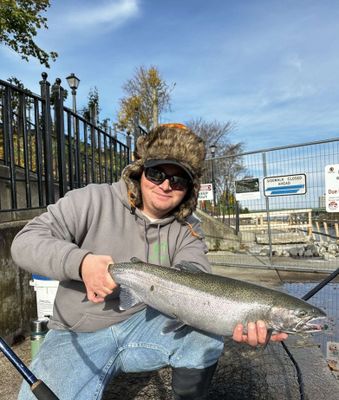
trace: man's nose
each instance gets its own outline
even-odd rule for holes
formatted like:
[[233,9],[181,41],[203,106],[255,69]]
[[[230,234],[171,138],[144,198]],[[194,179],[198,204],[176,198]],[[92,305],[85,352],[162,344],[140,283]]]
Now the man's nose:
[[170,185],[169,179],[166,178],[161,184],[160,187],[165,191],[171,190],[171,186]]

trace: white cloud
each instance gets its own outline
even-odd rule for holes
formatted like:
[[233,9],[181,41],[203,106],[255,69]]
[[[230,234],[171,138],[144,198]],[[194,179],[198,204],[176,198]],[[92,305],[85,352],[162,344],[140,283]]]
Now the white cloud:
[[66,19],[71,28],[80,29],[85,29],[92,28],[97,25],[108,24],[113,28],[121,25],[130,19],[136,17],[139,12],[139,0],[111,0],[104,4],[97,4],[92,7],[87,7],[81,10],[74,10],[68,15]]

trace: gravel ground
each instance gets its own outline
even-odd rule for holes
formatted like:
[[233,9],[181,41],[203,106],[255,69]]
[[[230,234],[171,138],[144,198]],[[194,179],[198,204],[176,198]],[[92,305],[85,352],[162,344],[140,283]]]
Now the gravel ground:
[[[0,400],[15,400],[17,396],[22,380],[21,375],[17,371],[7,359],[1,351],[0,354]],[[20,343],[12,346],[12,349],[23,362],[24,364],[28,366],[31,360],[31,353],[30,340],[26,339]]]

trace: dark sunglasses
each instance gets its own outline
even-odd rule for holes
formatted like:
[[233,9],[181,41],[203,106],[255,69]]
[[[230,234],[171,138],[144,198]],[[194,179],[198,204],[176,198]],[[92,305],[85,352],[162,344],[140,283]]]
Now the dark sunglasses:
[[156,168],[150,167],[145,169],[145,176],[148,180],[157,185],[163,184],[162,183],[167,179],[169,180],[170,186],[173,190],[178,190],[182,191],[188,189],[189,186],[191,181],[187,178],[180,176],[172,175],[168,175],[162,171]]

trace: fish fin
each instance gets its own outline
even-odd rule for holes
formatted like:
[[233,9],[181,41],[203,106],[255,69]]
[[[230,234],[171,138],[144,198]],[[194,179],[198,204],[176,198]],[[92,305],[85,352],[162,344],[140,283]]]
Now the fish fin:
[[119,308],[121,311],[126,310],[134,306],[143,302],[141,298],[131,289],[125,286],[121,286],[120,289],[120,301]]
[[133,257],[129,260],[133,263],[142,263],[142,259],[141,261],[140,259],[136,257]]
[[270,327],[267,331],[267,333],[264,345],[263,344],[263,349],[267,349],[266,348],[271,338],[273,331],[272,327],[271,329]]
[[107,267],[108,271],[113,278],[114,267],[114,263],[111,263],[107,265],[109,266]]
[[166,322],[164,328],[163,328],[161,333],[163,334],[167,334],[173,332],[177,332],[183,329],[186,325],[185,323],[179,320],[176,319],[172,319]]
[[192,273],[202,273],[202,272],[195,264],[185,261],[181,261],[181,262],[175,265],[174,268],[181,271],[184,271]]

